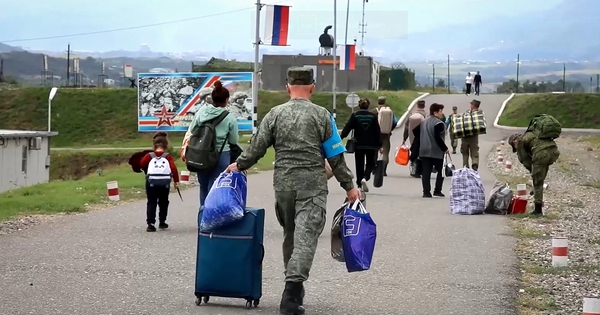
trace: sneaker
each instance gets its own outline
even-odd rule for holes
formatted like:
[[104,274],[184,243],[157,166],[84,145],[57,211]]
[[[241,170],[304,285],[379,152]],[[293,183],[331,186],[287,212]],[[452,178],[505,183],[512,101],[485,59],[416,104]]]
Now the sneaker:
[[426,198],[432,198],[432,194],[430,193],[423,193],[423,196],[421,197]]
[[161,229],[167,229],[169,226],[167,223],[163,222],[164,223],[160,223],[158,227]]
[[364,178],[361,182],[361,187],[359,188],[361,188],[363,192],[369,192],[369,188],[368,187],[367,182]]
[[441,192],[435,192],[434,191],[433,196],[440,197],[445,197],[445,195]]
[[155,232],[157,231],[156,227],[152,224],[148,224],[148,226],[146,230],[148,232]]

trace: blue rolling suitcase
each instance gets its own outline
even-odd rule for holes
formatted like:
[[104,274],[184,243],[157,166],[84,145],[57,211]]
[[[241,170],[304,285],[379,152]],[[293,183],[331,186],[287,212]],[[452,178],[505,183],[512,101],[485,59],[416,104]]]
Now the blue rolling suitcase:
[[[199,231],[198,236],[195,290],[196,306],[208,302],[211,296],[219,297],[242,298],[246,300],[246,308],[258,307],[262,293],[262,263],[264,256],[263,240],[265,213],[264,209],[246,208],[244,218],[232,225],[210,232]],[[203,214],[201,209],[198,216],[198,224]]]

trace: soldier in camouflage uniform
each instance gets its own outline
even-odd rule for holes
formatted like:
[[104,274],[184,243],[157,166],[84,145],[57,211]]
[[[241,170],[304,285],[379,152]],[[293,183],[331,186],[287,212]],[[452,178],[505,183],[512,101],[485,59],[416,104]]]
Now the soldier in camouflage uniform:
[[[291,67],[287,73],[287,90],[291,97],[289,102],[273,107],[263,118],[256,134],[252,140],[249,148],[232,164],[228,167],[228,171],[235,170],[247,170],[263,157],[270,146],[275,148],[275,161],[273,182],[276,201],[275,205],[277,218],[283,229],[284,238],[283,245],[283,253],[286,283],[280,306],[280,314],[304,314],[303,300],[304,294],[303,282],[308,279],[317,246],[318,239],[324,228],[326,220],[326,207],[328,190],[326,168],[321,144],[336,132],[331,123],[331,114],[323,107],[312,103],[309,99],[314,90],[314,82],[313,69],[304,67]],[[346,192],[350,203],[360,198],[360,192],[354,186],[352,173],[346,164],[343,153],[327,159],[335,177]]]
[[514,134],[510,136],[508,142],[512,147],[513,153],[517,153],[519,160],[522,164],[531,174],[533,185],[534,204],[535,208],[532,214],[537,215],[542,215],[544,181],[545,181],[550,165],[556,162],[560,154],[557,146],[554,140],[548,139],[540,139],[532,132],[527,132],[524,134]]

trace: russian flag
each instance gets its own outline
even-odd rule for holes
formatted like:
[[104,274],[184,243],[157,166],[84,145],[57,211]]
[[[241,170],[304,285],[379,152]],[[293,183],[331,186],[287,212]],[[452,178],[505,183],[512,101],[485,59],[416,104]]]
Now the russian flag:
[[355,70],[356,57],[355,50],[355,46],[357,45],[343,45],[342,48],[340,56],[340,64],[339,69],[342,70]]
[[265,34],[262,41],[264,45],[281,46],[287,46],[288,42],[289,14],[289,6],[271,5],[266,5],[266,11]]

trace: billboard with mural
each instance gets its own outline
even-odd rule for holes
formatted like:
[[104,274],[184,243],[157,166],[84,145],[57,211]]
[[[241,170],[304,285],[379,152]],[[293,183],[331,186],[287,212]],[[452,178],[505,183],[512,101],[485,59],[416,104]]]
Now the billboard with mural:
[[197,73],[144,73],[138,74],[138,132],[175,131],[186,131],[196,112],[202,106],[212,103],[211,93],[214,82],[220,80],[230,92],[230,97],[227,109],[237,118],[239,131],[252,131],[253,122],[252,83],[253,72],[199,72]]

